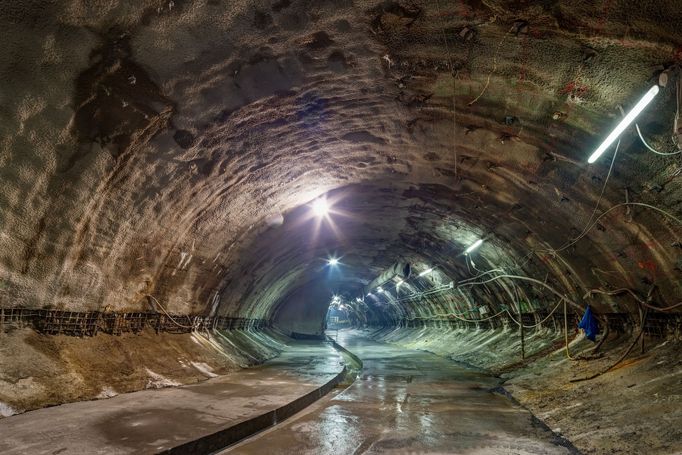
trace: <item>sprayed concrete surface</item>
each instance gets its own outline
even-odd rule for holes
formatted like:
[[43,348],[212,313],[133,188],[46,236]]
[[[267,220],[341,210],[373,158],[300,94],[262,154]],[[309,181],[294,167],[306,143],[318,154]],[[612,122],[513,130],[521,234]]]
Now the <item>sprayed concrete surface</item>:
[[325,399],[281,425],[230,448],[223,454],[336,454],[416,453],[505,454],[563,454],[576,453],[572,447],[544,427],[526,410],[511,403],[507,398],[490,391],[498,385],[497,379],[426,352],[399,348],[371,340],[354,331],[340,331],[338,342],[362,359],[364,367],[360,377],[348,388],[332,398]]
[[280,355],[261,366],[214,378],[201,383],[182,387],[143,391],[121,395],[110,399],[76,403],[38,410],[0,420],[0,454],[43,454],[66,453],[92,454],[155,453],[233,426],[287,404],[327,383],[343,369],[342,358],[330,345],[317,342],[296,341],[291,343]]
[[[612,126],[619,103],[627,108],[647,89],[656,67],[682,60],[679,0],[563,1],[464,0],[455,2],[362,0],[354,1],[285,0],[61,1],[0,1],[0,181],[0,305],[4,308],[117,311],[158,311],[152,296],[170,313],[272,319],[289,295],[316,294],[314,315],[325,315],[320,282],[333,277],[352,295],[400,257],[422,268],[433,265],[455,282],[469,276],[466,263],[457,255],[476,238],[486,235],[475,264],[514,269],[520,263],[525,274],[544,280],[576,299],[593,287],[630,288],[644,296],[655,281],[658,305],[673,304],[682,292],[682,261],[678,223],[642,206],[610,212],[573,247],[553,251],[584,231],[608,173],[608,158],[588,167],[585,159]],[[679,161],[647,153],[628,130],[601,202],[601,211],[627,199],[679,214],[682,186]],[[637,121],[656,147],[669,148],[676,93],[668,86]],[[334,204],[336,231],[305,219],[309,202],[326,193]],[[478,287],[468,290],[457,314],[482,302],[495,314],[507,294]],[[378,314],[418,316],[425,306],[405,301],[395,311],[383,299],[370,303]],[[599,297],[594,310],[638,313],[628,299]],[[335,251],[343,255],[346,275],[328,275],[318,260]],[[529,307],[543,309],[548,300],[525,287]],[[429,308],[439,313],[443,303],[431,296]],[[298,326],[319,327],[319,319]]]

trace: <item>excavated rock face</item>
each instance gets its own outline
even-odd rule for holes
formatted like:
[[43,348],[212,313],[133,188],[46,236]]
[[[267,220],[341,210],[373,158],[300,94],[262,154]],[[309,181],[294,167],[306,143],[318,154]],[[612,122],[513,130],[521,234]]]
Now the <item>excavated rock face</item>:
[[[682,295],[682,252],[679,224],[663,213],[643,206],[619,206],[606,214],[579,240],[597,203],[609,168],[611,153],[592,166],[585,161],[620,116],[618,104],[627,109],[656,81],[656,72],[682,58],[681,12],[676,1],[427,1],[186,1],[95,2],[74,0],[51,2],[25,0],[1,4],[0,105],[0,291],[2,307],[148,311],[152,295],[171,312],[290,319],[305,305],[316,307],[302,316],[318,327],[332,291],[353,297],[382,270],[401,258],[412,263],[416,271],[435,265],[439,270],[412,286],[428,288],[432,281],[455,282],[475,274],[461,252],[478,237],[487,240],[472,258],[480,271],[498,267],[547,282],[578,302],[589,288],[629,288],[644,296],[655,285],[652,302],[663,305]],[[680,155],[664,157],[647,152],[631,131],[625,132],[597,214],[625,201],[650,204],[679,218],[682,207]],[[637,121],[654,146],[669,150],[675,104],[674,84],[669,84]],[[493,285],[451,294],[457,308],[484,303],[494,308],[509,301],[502,287]],[[623,296],[589,300],[599,311],[636,312],[635,300]],[[375,315],[390,314],[392,318],[416,311],[410,304],[393,305],[377,299],[368,303]],[[329,219],[320,222],[311,215],[309,203],[326,192],[333,209]],[[523,285],[531,309],[551,304],[545,289]],[[324,267],[328,254],[342,257],[338,269]]]

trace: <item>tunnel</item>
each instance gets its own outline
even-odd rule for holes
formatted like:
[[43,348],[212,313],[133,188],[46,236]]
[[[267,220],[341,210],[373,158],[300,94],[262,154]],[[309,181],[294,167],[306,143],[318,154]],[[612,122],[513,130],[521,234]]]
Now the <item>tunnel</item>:
[[572,454],[682,454],[682,80],[682,4],[675,0],[18,0],[0,2],[0,453],[7,454]]

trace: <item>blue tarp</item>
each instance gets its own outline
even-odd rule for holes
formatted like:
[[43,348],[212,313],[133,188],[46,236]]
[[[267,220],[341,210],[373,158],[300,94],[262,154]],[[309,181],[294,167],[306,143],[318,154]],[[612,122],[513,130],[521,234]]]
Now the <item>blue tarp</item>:
[[599,327],[597,319],[593,315],[590,306],[588,305],[582,318],[577,327],[584,330],[587,338],[593,341],[595,341],[596,336],[599,332]]

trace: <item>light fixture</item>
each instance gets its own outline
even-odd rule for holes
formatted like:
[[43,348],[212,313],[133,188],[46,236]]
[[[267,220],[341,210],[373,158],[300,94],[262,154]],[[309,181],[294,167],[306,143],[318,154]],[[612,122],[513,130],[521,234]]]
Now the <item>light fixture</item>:
[[320,218],[324,217],[328,214],[329,208],[328,204],[325,198],[322,197],[315,200],[312,204],[312,209],[316,216]]
[[367,295],[367,297],[369,297],[373,296],[373,295],[370,291]]
[[329,258],[327,262],[329,266],[334,266],[338,265],[339,261],[337,258],[331,257],[333,258]]
[[382,287],[378,287],[377,290],[377,292],[381,293],[385,292],[384,291]]
[[420,277],[428,274],[432,272],[433,270],[433,268],[427,268],[427,269],[419,273],[418,276],[420,276]]
[[647,106],[659,92],[659,85],[654,85],[649,90],[632,109],[621,121],[611,133],[588,159],[588,163],[594,163],[623,132]]
[[465,250],[465,254],[469,254],[470,253],[477,248],[483,243],[483,239],[479,239],[476,241]]
[[358,303],[362,302],[362,299],[360,297],[356,297],[356,302],[360,302]]

